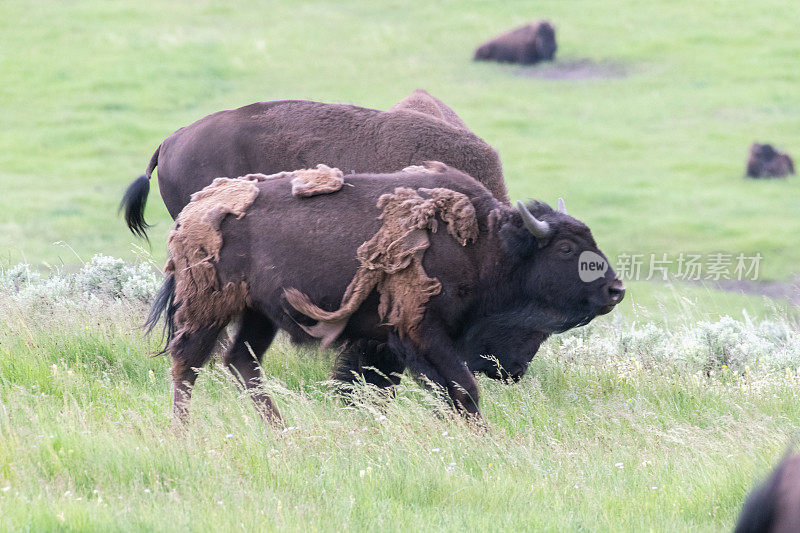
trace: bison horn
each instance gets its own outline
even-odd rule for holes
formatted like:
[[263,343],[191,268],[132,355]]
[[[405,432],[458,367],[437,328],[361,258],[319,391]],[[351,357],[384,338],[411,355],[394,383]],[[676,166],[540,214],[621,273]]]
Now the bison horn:
[[535,218],[520,200],[517,203],[519,212],[526,227],[537,239],[545,239],[549,237],[551,232],[549,224],[545,221],[541,221]]
[[565,203],[563,199],[564,198],[558,198],[558,212],[563,214],[567,214]]

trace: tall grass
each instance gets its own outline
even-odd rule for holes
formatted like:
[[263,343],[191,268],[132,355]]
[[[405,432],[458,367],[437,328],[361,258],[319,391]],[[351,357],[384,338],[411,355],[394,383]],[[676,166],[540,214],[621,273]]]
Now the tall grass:
[[[80,284],[96,266],[80,272],[28,280],[11,288],[8,269],[3,276],[0,335],[0,528],[11,530],[322,530],[363,529],[410,530],[714,530],[730,528],[748,488],[780,454],[799,426],[800,331],[778,315],[767,321],[723,320],[666,327],[624,320],[595,324],[548,340],[520,384],[508,385],[481,378],[482,406],[489,428],[481,433],[457,418],[433,395],[406,377],[393,400],[386,401],[362,386],[350,404],[342,401],[327,382],[332,354],[294,347],[281,339],[267,352],[264,363],[269,379],[265,385],[286,418],[287,428],[266,426],[226,372],[214,363],[199,378],[189,427],[177,433],[170,424],[168,359],[153,356],[158,340],[142,338],[143,301]],[[62,278],[69,290],[27,294],[54,277]],[[138,276],[140,267],[123,264],[112,271]],[[107,258],[86,264],[118,264]]]

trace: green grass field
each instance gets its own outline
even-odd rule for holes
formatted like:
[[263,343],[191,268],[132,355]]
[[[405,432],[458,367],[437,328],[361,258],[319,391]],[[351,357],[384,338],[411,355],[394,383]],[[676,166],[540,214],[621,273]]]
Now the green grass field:
[[270,349],[263,364],[270,379],[266,385],[289,426],[280,430],[266,426],[226,373],[215,365],[201,375],[194,397],[192,421],[183,433],[170,426],[168,361],[149,357],[158,348],[155,340],[145,341],[136,327],[143,320],[144,306],[133,301],[59,294],[53,299],[51,289],[5,294],[4,321],[0,334],[0,530],[154,531],[339,531],[343,530],[550,531],[709,531],[729,529],[752,482],[771,466],[799,426],[800,332],[783,322],[748,324],[731,320],[682,326],[598,323],[554,339],[540,352],[522,383],[511,386],[481,378],[482,403],[489,426],[483,433],[452,417],[447,407],[407,379],[392,402],[382,403],[368,390],[361,390],[353,407],[339,400],[326,383],[333,354],[295,349],[282,339]]
[[[168,360],[149,357],[158,343],[140,334],[146,304],[135,299],[79,295],[55,278],[25,291],[0,282],[0,529],[16,530],[498,530],[713,531],[731,528],[748,488],[772,466],[800,425],[797,391],[800,344],[795,311],[782,302],[677,283],[633,282],[622,308],[589,327],[548,341],[523,382],[511,387],[481,379],[488,432],[481,433],[450,417],[437,401],[407,379],[395,401],[378,407],[366,391],[357,408],[348,408],[326,386],[332,356],[279,343],[266,356],[270,388],[292,429],[266,428],[222,371],[213,367],[200,380],[192,422],[184,434],[174,434],[169,425]],[[800,271],[800,180],[749,181],[742,178],[749,143],[766,141],[799,155],[800,3],[587,1],[497,2],[176,2],[4,1],[0,7],[0,267],[26,262],[74,273],[97,252],[130,260],[143,254],[115,212],[124,187],[144,170],[154,149],[169,133],[212,112],[263,100],[302,98],[386,109],[416,88],[425,88],[454,108],[474,131],[499,150],[512,198],[566,199],[569,212],[587,223],[610,259],[621,253],[761,253],[763,279],[786,281]],[[500,31],[542,16],[556,24],[560,63],[590,59],[612,74],[589,79],[544,80],[519,67],[471,62],[472,48]],[[162,264],[169,221],[154,180],[148,208],[153,262]]]

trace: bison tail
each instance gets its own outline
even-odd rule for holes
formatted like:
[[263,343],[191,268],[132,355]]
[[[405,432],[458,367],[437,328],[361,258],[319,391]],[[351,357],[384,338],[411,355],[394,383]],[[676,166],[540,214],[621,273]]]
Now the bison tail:
[[162,335],[162,339],[165,343],[163,348],[158,354],[166,353],[170,343],[174,336],[175,330],[174,316],[178,306],[174,303],[175,294],[175,278],[174,274],[169,274],[165,280],[155,299],[151,308],[144,326],[149,336],[159,321],[162,315],[165,315],[165,323]]
[[144,218],[144,211],[150,188],[150,176],[157,165],[160,145],[151,158],[146,173],[140,176],[131,183],[126,190],[119,206],[119,210],[124,212],[125,221],[131,232],[140,237],[147,239],[146,230],[150,227],[146,222]]

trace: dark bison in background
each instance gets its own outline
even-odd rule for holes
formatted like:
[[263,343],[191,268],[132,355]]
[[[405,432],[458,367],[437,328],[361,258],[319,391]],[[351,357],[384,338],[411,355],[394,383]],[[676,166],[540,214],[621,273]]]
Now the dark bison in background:
[[734,533],[795,533],[800,531],[800,455],[787,455],[775,469],[771,475],[763,484],[752,491],[746,500],[736,526]]
[[746,175],[753,178],[761,178],[784,177],[795,173],[793,162],[789,155],[779,152],[771,144],[763,144],[753,143],[750,148],[749,157],[747,164]]
[[[186,214],[195,212],[196,219],[218,223],[219,240],[214,236],[216,259],[205,259],[207,289],[186,278],[191,269],[172,268],[148,319],[151,328],[166,310],[168,329],[168,349],[172,356],[176,419],[185,419],[196,370],[208,360],[220,331],[231,320],[240,317],[239,331],[224,360],[247,388],[256,387],[262,377],[259,361],[279,329],[288,332],[295,342],[315,342],[308,319],[288,304],[286,288],[295,288],[324,310],[338,309],[359,267],[355,251],[382,227],[379,199],[404,189],[427,195],[444,189],[469,200],[460,209],[473,212],[474,234],[471,242],[457,242],[445,227],[451,222],[440,220],[440,230],[423,232],[430,240],[421,262],[426,274],[441,283],[441,291],[429,298],[413,335],[406,335],[380,318],[382,301],[375,290],[352,312],[338,337],[340,341],[386,343],[390,349],[381,355],[391,358],[389,372],[407,369],[444,389],[458,410],[479,417],[477,381],[472,373],[482,372],[494,377],[521,377],[542,342],[552,334],[586,324],[598,315],[610,312],[623,297],[624,288],[610,266],[603,276],[588,283],[579,278],[579,256],[586,250],[602,256],[588,227],[563,211],[535,201],[513,209],[468,175],[440,164],[437,172],[405,171],[392,174],[345,175],[345,186],[335,193],[299,199],[292,195],[287,179],[268,179],[256,183],[247,209],[214,207],[197,212],[195,199],[180,216],[170,236],[170,258],[191,265],[194,246],[177,246],[173,234],[187,229]],[[270,419],[280,419],[270,399],[258,390],[253,397]],[[222,180],[233,187],[246,180]],[[239,196],[232,196],[228,203],[239,202]],[[496,356],[499,366],[485,355]]]
[[497,151],[468,129],[453,110],[424,91],[417,91],[387,112],[354,106],[305,101],[278,101],[255,103],[241,108],[214,113],[178,130],[163,141],[152,157],[145,174],[132,182],[125,193],[121,204],[128,227],[142,237],[148,226],[144,219],[144,209],[150,187],[149,179],[154,169],[158,166],[158,183],[162,198],[171,216],[175,218],[188,202],[191,194],[210,184],[214,178],[225,176],[235,177],[253,173],[269,174],[314,166],[320,163],[339,168],[346,174],[354,172],[390,172],[428,160],[438,160],[466,172],[485,185],[501,202],[509,202]]
[[500,35],[480,45],[475,51],[473,60],[487,60],[517,63],[525,65],[533,64],[543,61],[553,61],[557,48],[554,26],[547,21],[541,20],[515,29]]

